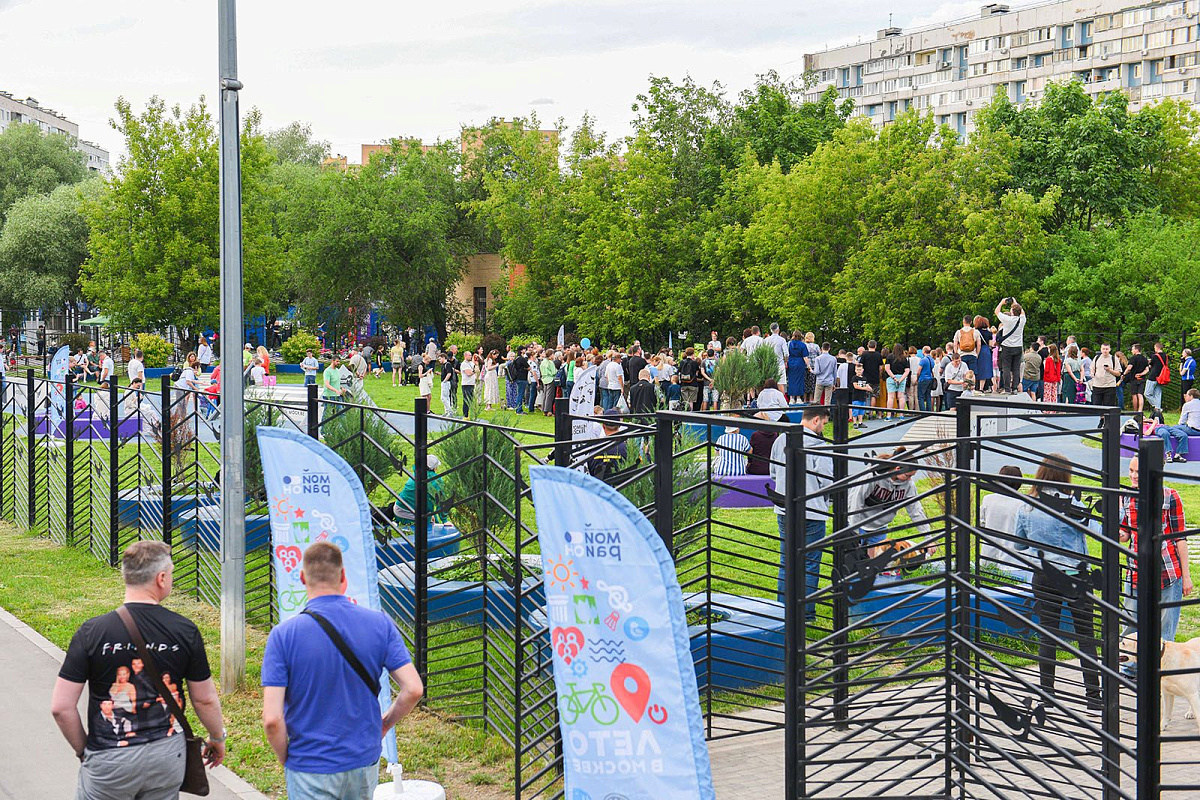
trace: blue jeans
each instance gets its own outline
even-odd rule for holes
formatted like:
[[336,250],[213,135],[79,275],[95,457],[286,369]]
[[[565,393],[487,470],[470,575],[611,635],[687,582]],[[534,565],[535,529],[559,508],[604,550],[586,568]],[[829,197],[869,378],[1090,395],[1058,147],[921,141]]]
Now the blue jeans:
[[1144,395],[1147,402],[1157,409],[1162,409],[1162,385],[1152,380],[1147,380]]
[[[1175,641],[1179,624],[1181,607],[1163,608],[1160,614],[1161,639],[1169,641]],[[1182,579],[1176,579],[1161,589],[1160,602],[1165,603],[1177,603],[1182,601]],[[1136,618],[1138,603],[1136,593],[1130,593],[1126,581],[1126,597],[1124,601],[1124,605],[1127,611]]]
[[[809,519],[805,526],[805,539],[807,550],[805,557],[805,588],[803,597],[812,597],[818,590],[821,564],[824,550],[812,546],[826,537],[826,524],[823,519],[813,520]],[[785,602],[785,571],[786,557],[785,550],[786,534],[785,525],[786,515],[776,513],[780,545],[780,565],[777,581],[777,598],[779,602]],[[805,604],[805,621],[812,621],[816,615],[816,601],[810,601]]]
[[933,380],[923,380],[917,382],[917,392],[918,410],[928,412],[932,411],[932,404],[931,393],[933,385]]
[[536,409],[536,402],[537,384],[532,382],[527,382],[528,384],[526,392],[528,411],[532,414]]
[[316,381],[316,376],[312,374],[307,374],[307,372],[304,376],[304,386],[315,385]]
[[[1189,452],[1189,435],[1194,432],[1200,435],[1200,431],[1196,431],[1189,426],[1181,425],[1174,425],[1170,426],[1159,426],[1155,431],[1155,435],[1162,439],[1164,443],[1165,452],[1169,455],[1173,453],[1186,457]],[[1175,440],[1176,444],[1173,451],[1170,442],[1171,438]]]
[[956,391],[946,390],[944,393],[944,410],[949,410],[954,408],[958,399],[962,393],[961,391]]
[[529,384],[528,380],[518,380],[514,382],[516,386],[515,397],[515,409],[518,414],[523,413],[523,405]]
[[605,388],[601,390],[601,403],[602,409],[606,411],[616,407],[620,394],[620,390],[616,389],[609,389]]
[[1040,396],[1041,392],[1041,382],[1036,380],[1022,379],[1021,383],[1021,387],[1024,392],[1032,393],[1036,395]]
[[372,800],[378,781],[378,764],[373,764],[366,767],[338,773],[324,774],[299,772],[290,768],[285,769],[287,793],[290,800]]
[[976,371],[978,359],[978,355],[971,353],[963,353],[961,356],[962,361],[967,367],[972,372]]

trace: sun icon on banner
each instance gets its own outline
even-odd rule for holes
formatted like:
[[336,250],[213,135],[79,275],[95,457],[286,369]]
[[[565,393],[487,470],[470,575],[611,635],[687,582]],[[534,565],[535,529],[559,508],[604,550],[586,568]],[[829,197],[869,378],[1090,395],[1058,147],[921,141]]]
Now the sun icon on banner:
[[552,557],[547,560],[546,573],[550,579],[550,584],[552,588],[560,587],[564,589],[575,587],[575,579],[579,578],[579,574],[573,567],[573,560]]

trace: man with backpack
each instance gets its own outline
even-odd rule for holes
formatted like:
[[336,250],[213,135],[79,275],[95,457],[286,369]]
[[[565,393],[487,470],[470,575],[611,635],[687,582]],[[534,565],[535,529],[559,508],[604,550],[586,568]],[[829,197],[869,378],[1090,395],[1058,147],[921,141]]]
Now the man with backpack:
[[684,411],[696,411],[696,404],[699,397],[699,392],[703,381],[701,377],[701,363],[694,357],[695,353],[694,348],[689,346],[685,351],[679,367],[682,407]]
[[1162,410],[1162,396],[1163,388],[1170,383],[1170,371],[1167,357],[1160,342],[1155,342],[1153,346],[1153,353],[1149,360],[1149,371],[1146,377],[1145,399],[1161,414]]
[[975,371],[977,366],[978,358],[982,343],[980,332],[972,324],[972,316],[963,316],[963,326],[958,330],[953,338],[955,344],[963,362],[970,371]]

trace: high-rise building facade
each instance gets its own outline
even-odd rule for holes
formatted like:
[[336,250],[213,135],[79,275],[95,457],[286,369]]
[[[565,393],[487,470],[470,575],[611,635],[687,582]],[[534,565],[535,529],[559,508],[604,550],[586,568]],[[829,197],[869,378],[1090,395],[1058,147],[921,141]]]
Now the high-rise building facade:
[[36,123],[44,134],[62,134],[71,137],[75,142],[76,149],[84,153],[87,159],[86,165],[89,170],[105,174],[109,172],[110,160],[108,151],[88,141],[80,139],[78,125],[52,109],[42,107],[35,98],[17,99],[10,92],[0,91],[0,131],[14,123]]
[[1121,90],[1129,97],[1131,110],[1167,97],[1198,101],[1200,86],[1197,59],[1200,52],[1200,0],[1174,0],[1141,4],[1127,0],[1066,0],[1014,8],[1000,3],[985,5],[976,17],[910,31],[893,28],[881,29],[874,40],[805,55],[805,68],[817,78],[806,99],[815,100],[829,87],[855,102],[854,116],[863,116],[879,127],[912,107],[967,136],[974,130],[974,115],[1000,92],[1017,104],[1039,101],[1048,82],[1080,81],[1090,95]]

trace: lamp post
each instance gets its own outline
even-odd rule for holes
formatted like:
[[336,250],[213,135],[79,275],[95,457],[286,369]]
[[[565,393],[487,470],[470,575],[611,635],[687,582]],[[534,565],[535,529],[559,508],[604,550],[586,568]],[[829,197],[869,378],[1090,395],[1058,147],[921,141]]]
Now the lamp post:
[[221,371],[220,393],[222,413],[221,438],[221,685],[225,692],[235,691],[243,684],[245,673],[245,504],[244,469],[244,400],[240,366],[243,314],[241,199],[238,93],[242,86],[237,76],[236,0],[218,0],[219,27],[220,131],[220,269],[221,309],[220,313]]

